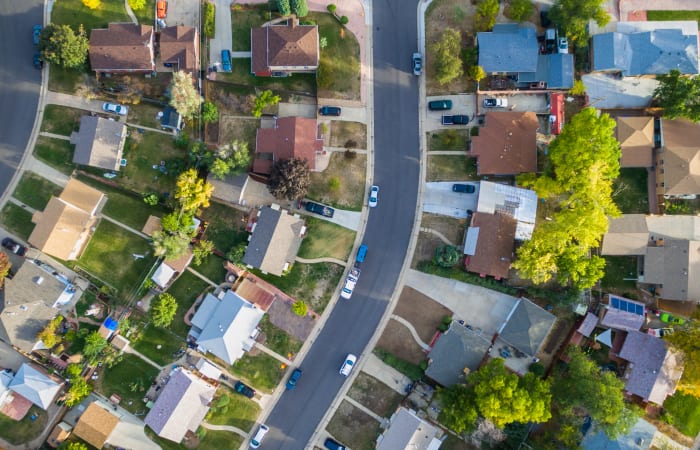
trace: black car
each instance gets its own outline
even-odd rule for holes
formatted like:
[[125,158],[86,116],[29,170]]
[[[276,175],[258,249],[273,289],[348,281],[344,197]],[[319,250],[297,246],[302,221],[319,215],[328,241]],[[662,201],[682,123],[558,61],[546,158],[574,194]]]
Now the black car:
[[319,109],[319,114],[323,116],[340,116],[341,114],[341,107],[324,106]]
[[306,202],[305,209],[310,212],[315,213],[327,217],[332,218],[334,214],[334,209],[317,203],[311,202]]
[[453,104],[451,100],[435,100],[429,102],[428,105],[429,110],[436,111],[444,110],[448,110],[452,109]]
[[7,237],[2,240],[2,246],[18,256],[24,256],[28,248],[18,243],[11,238]]
[[453,192],[466,193],[473,193],[475,192],[475,188],[473,185],[467,184],[453,184],[452,189]]
[[250,387],[240,381],[237,381],[234,386],[235,391],[249,398],[253,398],[255,395],[256,391]]
[[330,450],[346,450],[347,448],[341,444],[331,438],[327,438],[324,442],[325,449],[326,448]]

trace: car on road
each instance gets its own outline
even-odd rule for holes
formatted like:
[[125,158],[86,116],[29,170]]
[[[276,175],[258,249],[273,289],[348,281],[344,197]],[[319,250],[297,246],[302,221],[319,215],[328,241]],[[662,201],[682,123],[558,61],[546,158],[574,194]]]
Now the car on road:
[[250,443],[250,448],[259,448],[265,436],[269,430],[269,427],[264,424],[261,424],[258,430],[251,440]]
[[378,197],[379,187],[376,185],[372,185],[374,186],[371,186],[369,198],[368,206],[372,208],[377,206],[378,202]]
[[419,76],[421,75],[422,69],[422,56],[421,54],[416,52],[417,53],[413,53],[412,58],[412,63],[413,71],[414,75]]
[[353,354],[348,354],[345,359],[343,364],[340,369],[339,373],[342,375],[348,377],[354,367],[357,360],[357,357]]
[[231,72],[232,68],[231,63],[231,55],[230,50],[224,49],[221,53],[222,70],[226,72]]
[[241,381],[237,381],[234,386],[235,391],[249,398],[253,398],[255,395],[256,391],[242,382]]
[[484,107],[496,107],[505,108],[508,106],[508,102],[507,98],[486,98],[483,102]]
[[123,116],[127,115],[128,111],[127,107],[122,105],[106,102],[103,105],[103,109],[104,111],[114,113],[118,115],[123,115]]
[[167,15],[167,1],[163,0],[159,0],[157,3],[157,18],[160,19],[165,19]]
[[362,244],[359,248],[358,250],[356,259],[356,263],[360,263],[364,262],[368,248],[366,244]]
[[677,317],[674,316],[668,313],[662,313],[660,316],[660,320],[665,323],[669,323],[674,324],[681,325],[685,323],[685,319]]
[[305,209],[310,212],[314,213],[330,218],[334,217],[334,209],[314,202],[306,202]]
[[357,282],[359,278],[360,270],[357,268],[353,268],[350,272],[346,278],[344,285],[341,291],[340,296],[345,299],[350,299],[352,295]]
[[34,25],[33,30],[33,44],[38,46],[40,39],[43,27],[41,25]]
[[33,56],[33,64],[35,68],[40,70],[41,69],[43,68],[43,61],[39,52],[35,52]]
[[327,438],[324,442],[324,446],[326,449],[333,450],[347,450],[347,447],[344,446],[331,438]]
[[436,100],[428,102],[428,106],[429,110],[434,111],[451,110],[453,105],[452,101],[450,100]]
[[299,368],[295,368],[291,375],[286,384],[286,389],[289,390],[293,390],[296,386],[298,381],[302,374],[302,370]]
[[453,192],[464,193],[473,193],[475,192],[475,188],[473,185],[469,184],[453,184],[452,189]]
[[319,115],[326,116],[340,116],[341,114],[341,109],[340,107],[328,106],[324,106],[319,109]]
[[19,256],[23,256],[27,253],[28,248],[22,245],[10,238],[7,237],[2,240],[2,246],[11,252]]

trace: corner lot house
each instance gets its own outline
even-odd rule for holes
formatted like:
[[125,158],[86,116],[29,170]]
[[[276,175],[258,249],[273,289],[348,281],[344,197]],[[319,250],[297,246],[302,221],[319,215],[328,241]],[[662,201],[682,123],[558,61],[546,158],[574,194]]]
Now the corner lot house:
[[41,251],[63,260],[71,260],[78,259],[86,247],[98,220],[98,215],[106,199],[103,193],[89,186],[74,179],[70,179],[59,197],[52,197],[43,212],[36,212],[31,219],[36,225],[28,240],[28,242]]
[[197,28],[188,26],[172,26],[161,29],[159,44],[161,62],[166,66],[171,67],[175,70],[180,70],[192,73],[199,70],[199,40]]
[[275,24],[251,29],[251,72],[257,76],[285,76],[292,73],[314,72],[318,69],[319,61],[319,40],[318,27],[314,25],[300,25],[298,19],[293,16],[287,19],[288,24]]
[[273,166],[277,161],[294,158],[298,158],[306,160],[311,171],[316,171],[316,156],[323,151],[323,140],[318,134],[318,128],[316,119],[297,117],[274,118],[273,128],[258,128],[256,137],[255,157],[252,172],[263,175],[269,175]]
[[82,116],[79,131],[71,133],[70,142],[76,145],[73,159],[73,163],[115,171],[119,170],[121,163],[124,145],[127,134],[127,128],[125,124],[95,116]]
[[92,70],[98,73],[150,73],[155,71],[154,44],[154,32],[152,26],[129,23],[110,23],[106,29],[93,29],[90,34],[89,45],[89,57]]
[[280,276],[293,264],[300,247],[302,239],[306,231],[305,222],[297,215],[291,215],[286,211],[280,209],[279,205],[274,204],[269,207],[264,207],[259,210],[257,217],[251,228],[251,235],[242,262],[248,266],[257,268],[265,272]]
[[74,434],[95,448],[100,449],[105,445],[110,435],[114,430],[119,422],[119,418],[111,412],[109,408],[99,402],[92,402],[82,414],[73,430]]
[[485,122],[483,127],[479,129],[479,135],[472,137],[471,148],[471,156],[477,157],[477,175],[514,175],[537,171],[537,160],[536,133],[539,126],[536,114],[532,112],[492,112],[485,115]]

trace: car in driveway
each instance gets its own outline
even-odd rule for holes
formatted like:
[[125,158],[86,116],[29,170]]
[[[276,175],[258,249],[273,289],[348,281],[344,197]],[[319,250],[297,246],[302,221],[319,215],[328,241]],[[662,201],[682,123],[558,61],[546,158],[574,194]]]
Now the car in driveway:
[[221,56],[222,70],[225,72],[231,72],[232,68],[231,63],[231,55],[230,50],[225,49],[221,51]]
[[341,114],[341,109],[340,107],[328,106],[324,106],[319,109],[319,115],[326,116],[340,116]]
[[295,368],[288,380],[286,384],[286,390],[293,390],[296,386],[298,381],[302,374],[302,370],[299,368]]
[[33,30],[33,43],[34,45],[38,45],[40,40],[41,34],[43,29],[41,25],[34,25]]
[[378,203],[378,197],[379,187],[376,185],[372,185],[370,191],[369,199],[368,203],[369,207],[376,207]]
[[305,205],[305,209],[310,212],[324,216],[330,218],[334,217],[334,209],[314,202],[307,202]]
[[434,100],[429,102],[428,103],[428,109],[432,111],[436,111],[451,110],[454,103],[450,100]]
[[104,111],[116,114],[125,116],[128,112],[128,108],[125,106],[117,104],[106,102],[103,105],[103,109]]
[[345,359],[343,364],[340,369],[339,374],[345,376],[345,377],[349,376],[357,361],[357,357],[353,354],[348,354]]
[[452,189],[453,192],[462,193],[473,193],[475,192],[475,188],[473,185],[469,184],[453,184]]
[[422,56],[421,54],[416,52],[417,53],[413,53],[412,58],[412,63],[413,71],[414,75],[419,76],[421,75],[422,71]]
[[157,18],[160,19],[165,19],[167,15],[167,1],[163,0],[159,0],[157,3]]
[[19,256],[23,256],[27,253],[28,248],[15,241],[11,237],[7,237],[2,240],[2,246],[11,252]]
[[241,381],[237,381],[234,386],[235,391],[249,398],[253,398],[255,395],[256,391],[242,382]]
[[685,323],[685,319],[678,317],[676,317],[668,313],[662,313],[660,316],[660,320],[665,323],[667,323],[681,325]]
[[255,435],[251,439],[250,444],[250,448],[258,448],[260,447],[265,436],[269,432],[269,427],[264,424],[261,424],[258,430]]
[[324,442],[324,447],[329,450],[347,450],[347,447],[344,446],[333,439],[331,438],[327,438]]
[[33,64],[35,68],[41,70],[43,67],[43,61],[41,58],[40,52],[35,52],[33,56]]
[[505,108],[508,106],[508,102],[507,98],[486,98],[483,102],[484,107],[496,107]]

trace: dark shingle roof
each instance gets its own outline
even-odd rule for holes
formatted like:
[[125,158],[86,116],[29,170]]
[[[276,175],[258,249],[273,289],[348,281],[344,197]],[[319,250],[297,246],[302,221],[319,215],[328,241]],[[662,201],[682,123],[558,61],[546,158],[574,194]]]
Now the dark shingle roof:
[[429,355],[430,363],[426,371],[426,375],[442,385],[447,387],[464,381],[466,375],[463,369],[467,368],[471,371],[476,370],[490,345],[489,340],[457,322],[453,322],[448,330],[438,339]]
[[483,32],[477,33],[477,37],[479,52],[479,65],[483,67],[486,73],[503,72],[509,73],[520,72],[535,72],[537,68],[537,61],[539,49],[535,30],[531,28],[512,26],[515,24],[497,24],[491,32]]
[[259,269],[279,276],[283,273],[286,264],[293,262],[301,244],[301,233],[304,223],[302,219],[291,215],[286,212],[266,206],[260,209],[260,213],[243,259],[243,263]]
[[501,329],[499,337],[504,340],[517,349],[531,356],[535,355],[547,336],[556,319],[556,317],[525,298],[520,298],[506,323]]
[[107,29],[92,29],[90,36],[89,56],[92,70],[103,72],[150,72],[155,70],[153,46],[154,38],[153,27],[149,26],[130,23],[110,23]]

